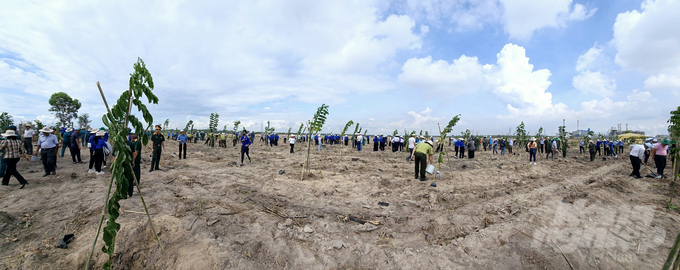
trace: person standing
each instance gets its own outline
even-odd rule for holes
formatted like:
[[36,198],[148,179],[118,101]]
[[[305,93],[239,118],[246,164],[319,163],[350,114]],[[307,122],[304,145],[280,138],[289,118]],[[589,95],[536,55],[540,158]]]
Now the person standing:
[[28,183],[17,170],[16,165],[19,161],[22,154],[28,162],[31,159],[25,154],[23,146],[21,140],[18,139],[15,130],[6,130],[4,134],[0,134],[7,139],[0,141],[0,150],[4,150],[5,152],[3,159],[6,160],[6,170],[4,175],[2,179],[2,185],[8,186],[10,177],[13,176],[18,180],[21,185],[20,189],[23,189]]
[[510,138],[508,138],[507,141],[508,154],[513,154],[513,145],[514,143],[512,139]]
[[161,132],[161,126],[156,124],[155,128],[156,132],[151,136],[152,146],[153,151],[151,165],[149,171],[150,172],[154,170],[162,170],[159,168],[159,164],[161,157],[162,151],[164,148],[164,144],[165,138]]
[[93,143],[94,142],[93,146],[91,147],[94,149],[95,167],[96,175],[101,175],[105,173],[102,170],[102,164],[104,161],[104,148],[107,147],[106,142],[104,139],[106,132],[102,130],[95,132]]
[[497,147],[498,149],[498,140],[493,140],[492,144],[492,148],[493,150],[492,154],[498,154]]
[[62,144],[61,153],[60,157],[64,158],[64,155],[66,148],[70,148],[71,142],[70,144],[71,135],[73,131],[73,129],[68,127],[62,135]]
[[374,136],[373,141],[374,145],[373,152],[378,151],[379,147],[379,144],[380,140],[378,136]]
[[35,130],[33,129],[32,128],[30,124],[26,124],[25,126],[26,130],[24,131],[23,144],[25,151],[28,155],[33,155],[33,145],[32,141],[34,136],[35,136]]
[[537,165],[536,160],[537,149],[538,147],[536,140],[534,137],[532,137],[528,145],[529,150],[530,164],[531,164],[533,157],[533,165]]
[[583,140],[580,140],[579,145],[579,153],[582,154],[580,153],[585,153],[585,151],[584,144],[585,144]]
[[[416,144],[415,145],[416,139],[416,135],[414,134],[412,134],[410,138],[408,140],[408,145],[409,153],[413,153],[413,149],[415,148]],[[410,161],[412,160],[411,155],[412,154],[409,154],[408,159]]]
[[71,135],[70,140],[70,149],[72,160],[74,164],[79,163],[83,163],[81,159],[80,148],[80,133],[79,128],[76,128]]
[[[183,129],[181,132],[180,130],[180,135],[178,135],[177,140],[179,143],[179,160],[183,159],[182,158],[182,154],[184,154],[184,159],[186,159],[187,146],[187,142],[188,138],[185,134],[185,132]],[[222,136],[221,138],[221,144],[224,144],[226,148],[226,139],[222,140]]]
[[58,142],[57,137],[53,134],[53,130],[45,127],[39,131],[42,133],[38,141],[38,151],[41,152],[41,157],[45,173],[44,172],[43,178],[51,174],[56,174],[56,170],[54,166],[55,162],[54,161],[56,156],[55,153]]
[[600,157],[602,155],[601,148],[602,141],[601,143],[600,139],[597,139],[596,144],[596,151]]
[[362,149],[364,138],[361,134],[362,133],[357,133],[356,135],[356,139],[357,149],[358,151],[362,151]]
[[381,133],[379,137],[379,149],[380,151],[384,151],[384,149],[386,141],[386,137],[384,137],[382,133]]
[[290,151],[290,153],[294,153],[294,149],[296,137],[296,135],[291,135],[289,139]]
[[251,144],[251,142],[248,136],[247,135],[247,131],[245,130],[243,130],[243,134],[240,139],[242,144],[241,151],[241,166],[243,166],[244,156],[246,154],[249,160],[249,164],[251,161],[251,159],[249,155],[249,147]]
[[667,160],[667,154],[670,142],[667,138],[660,143],[654,145],[651,151],[651,156],[655,163],[657,170],[657,174],[655,178],[659,179],[664,177],[664,170],[666,166]]
[[596,154],[596,146],[592,139],[590,141],[588,146],[590,157],[590,161],[593,162],[595,158]]
[[634,144],[636,145],[630,145],[630,158],[633,169],[632,173],[630,175],[637,179],[642,177],[640,174],[640,170],[642,158],[644,158],[644,154],[646,149],[644,145],[640,145]]
[[467,143],[468,154],[468,158],[473,160],[476,149],[475,143],[473,138],[471,137],[470,137]]
[[93,128],[89,130],[88,142],[88,146],[90,154],[88,170],[88,173],[93,173],[96,171],[92,168],[94,168],[95,160],[95,153],[94,148],[95,144],[94,140],[96,132],[99,131],[95,128]]
[[552,156],[552,160],[555,160],[555,156],[558,152],[558,148],[557,143],[559,140],[559,138],[554,138],[554,140],[552,142],[552,150],[551,152]]
[[504,156],[505,154],[505,149],[507,144],[506,143],[505,139],[500,139],[499,146],[500,144],[501,154],[499,155]]
[[544,153],[545,140],[539,136],[539,146],[538,150],[541,154]]
[[[131,153],[132,166],[133,172],[138,184],[141,180],[141,153],[142,147],[141,143],[137,138],[137,134],[133,132],[130,132],[130,139],[127,143],[128,147],[130,147]],[[133,187],[135,183],[133,179],[130,179],[128,186],[128,194],[130,198],[133,194]]]
[[432,145],[432,141],[424,141],[418,144],[417,144],[413,151],[411,155],[411,159],[415,159],[415,179],[418,179],[420,176],[420,181],[426,181],[428,180],[425,175],[427,163],[428,159],[430,164],[433,164],[433,154],[434,154]]

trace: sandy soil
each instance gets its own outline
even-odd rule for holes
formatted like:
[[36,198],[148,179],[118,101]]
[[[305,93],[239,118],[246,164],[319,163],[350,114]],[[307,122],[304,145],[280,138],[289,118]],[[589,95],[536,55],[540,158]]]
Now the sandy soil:
[[[569,269],[571,264],[574,269],[660,269],[680,226],[680,213],[665,207],[669,191],[668,180],[646,178],[638,180],[628,176],[632,169],[626,154],[621,158],[588,162],[587,157],[572,149],[567,158],[549,161],[539,154],[538,166],[528,165],[528,154],[502,157],[478,150],[475,159],[452,160],[440,169],[444,176],[434,188],[413,178],[413,162],[405,162],[405,153],[356,151],[344,146],[325,146],[323,151],[312,150],[312,176],[301,182],[304,154],[301,147],[292,155],[287,145],[270,148],[257,142],[251,150],[252,162],[238,167],[238,149],[231,147],[225,149],[189,144],[189,160],[177,161],[175,142],[169,142],[161,162],[162,171],[148,172],[150,151],[147,147],[143,155],[142,190],[165,251],[161,252],[147,223],[139,197],[122,200],[121,228],[116,241],[115,269]],[[43,178],[40,164],[21,161],[18,168],[31,184],[22,190],[13,178],[9,187],[0,187],[0,269],[83,269],[92,242],[104,200],[109,174],[98,176],[87,174],[87,164],[74,164],[66,157],[59,159],[58,175]],[[67,250],[55,248],[63,235],[72,233],[76,237]],[[96,268],[100,268],[107,257],[101,251],[101,239],[95,252]],[[356,223],[352,218],[373,221],[378,225]]]

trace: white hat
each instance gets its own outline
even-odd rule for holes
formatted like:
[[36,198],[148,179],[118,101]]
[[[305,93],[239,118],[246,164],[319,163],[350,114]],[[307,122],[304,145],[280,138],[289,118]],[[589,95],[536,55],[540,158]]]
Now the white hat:
[[99,130],[95,128],[93,128],[88,131],[91,133],[97,133]]
[[39,132],[50,133],[51,133],[54,131],[52,130],[51,129],[47,127],[43,127],[40,131],[39,129]]
[[17,136],[14,130],[6,130],[4,134],[0,134],[4,137],[10,137],[14,136],[15,137]]
[[654,142],[658,142],[658,140],[656,139],[651,140]]
[[74,130],[72,128],[68,128],[67,130],[66,128],[66,132],[71,132]]
[[102,130],[98,131],[97,131],[95,135],[96,136],[105,136],[106,134],[106,132]]
[[421,135],[419,138],[421,139],[425,139],[425,137]]
[[433,144],[432,140],[427,140],[425,143],[429,144],[431,147]]
[[534,141],[536,140],[535,137],[533,137],[529,140]]

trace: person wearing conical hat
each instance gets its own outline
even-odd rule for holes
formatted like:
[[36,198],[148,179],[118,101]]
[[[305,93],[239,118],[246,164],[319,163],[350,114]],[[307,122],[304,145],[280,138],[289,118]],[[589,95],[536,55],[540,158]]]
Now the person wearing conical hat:
[[51,174],[56,174],[56,168],[54,167],[55,161],[54,161],[56,156],[55,153],[58,143],[57,137],[53,134],[53,130],[47,127],[43,127],[40,131],[42,133],[38,141],[38,150],[41,154],[42,164],[43,162],[44,173],[43,178]]
[[19,140],[17,135],[14,130],[8,130],[3,134],[0,135],[6,139],[0,141],[0,151],[5,151],[5,155],[3,156],[3,160],[5,160],[7,165],[5,173],[2,178],[2,185],[8,186],[10,177],[13,176],[18,180],[21,185],[20,189],[24,188],[28,183],[21,175],[17,170],[16,165],[19,161],[21,156],[25,157],[29,161],[31,160],[24,151],[23,147],[23,143]]
[[532,163],[532,157],[533,159],[533,165],[537,165],[536,160],[536,156],[538,148],[538,145],[535,138],[533,137],[532,137],[528,145],[530,156],[529,154],[530,164]]
[[427,142],[423,140],[421,143],[417,144],[412,153],[411,154],[411,159],[414,159],[415,167],[415,179],[420,178],[420,181],[427,181],[425,173],[428,160],[430,164],[433,164],[433,142],[428,140]]

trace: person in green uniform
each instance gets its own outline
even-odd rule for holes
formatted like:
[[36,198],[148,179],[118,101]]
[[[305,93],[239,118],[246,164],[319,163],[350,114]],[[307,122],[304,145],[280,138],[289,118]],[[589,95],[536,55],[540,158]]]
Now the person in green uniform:
[[[137,180],[137,184],[141,180],[140,175],[141,177],[141,167],[140,169],[141,161],[141,153],[142,147],[141,143],[137,138],[137,134],[130,131],[130,139],[127,144],[131,151],[132,166],[133,172]],[[133,194],[133,187],[135,183],[131,178],[128,184],[128,194],[130,198]]]
[[428,180],[425,175],[427,163],[428,159],[430,164],[433,164],[433,153],[434,155],[432,144],[433,144],[431,140],[423,141],[416,146],[413,151],[411,155],[412,161],[415,156],[415,179],[418,179],[420,173],[420,181],[426,181]]
[[591,162],[594,161],[596,153],[596,147],[595,143],[591,140],[590,139],[588,147],[590,156],[590,160]]
[[149,172],[150,172],[154,170],[160,170],[159,165],[159,164],[161,157],[162,150],[164,149],[164,144],[165,138],[161,133],[161,126],[156,124],[155,129],[155,133],[151,135],[152,147],[153,151],[151,165]]

